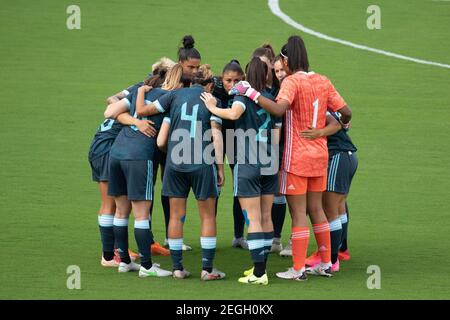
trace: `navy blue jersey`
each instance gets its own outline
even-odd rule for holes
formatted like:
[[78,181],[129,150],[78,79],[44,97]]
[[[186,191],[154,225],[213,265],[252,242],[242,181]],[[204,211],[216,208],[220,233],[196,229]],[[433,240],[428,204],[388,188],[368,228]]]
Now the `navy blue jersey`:
[[[234,99],[234,95],[229,95],[224,89],[222,80],[220,78],[214,77],[214,89],[212,93],[214,97],[218,100],[217,107],[222,108],[231,108]],[[225,119],[222,119],[222,130],[224,133],[226,129],[234,129],[234,121],[229,120]]]
[[160,112],[169,111],[170,123],[169,138],[167,156],[167,164],[177,171],[190,172],[200,169],[204,166],[212,163],[206,163],[203,154],[207,147],[211,145],[211,138],[207,139],[204,133],[211,129],[210,121],[215,121],[221,125],[221,119],[211,114],[200,98],[201,93],[204,92],[204,88],[196,84],[189,88],[185,88],[173,91],[162,96],[155,101],[155,105]]
[[126,89],[121,92],[123,93],[127,96],[131,93],[136,90],[144,84],[144,82],[140,82],[135,84],[131,86],[130,86]]
[[112,119],[105,119],[103,123],[99,127],[90,145],[88,157],[90,161],[99,157],[109,152],[114,141],[119,133],[124,126],[117,121]]
[[[353,143],[350,137],[347,133],[348,130],[342,129],[336,133],[330,136],[328,136],[327,140],[328,150],[331,151],[347,151],[356,152],[357,150],[356,146]],[[335,119],[339,121],[340,117],[340,116],[339,112],[330,112],[330,113]]]
[[276,97],[278,94],[280,88],[278,87],[272,86],[272,88],[266,87],[266,89],[265,89],[271,96]]
[[[261,167],[269,167],[268,160],[272,161],[271,145],[272,133],[271,129],[277,127],[281,127],[281,121],[277,118],[271,115],[257,104],[247,97],[243,96],[235,96],[234,101],[243,107],[244,111],[240,118],[235,121],[235,127],[237,139],[237,153],[235,156],[235,163],[255,165]],[[264,90],[261,94],[268,99],[274,100],[274,97]],[[244,141],[238,137],[242,132],[248,134]],[[277,151],[275,156],[278,156],[278,149]],[[247,140],[252,138],[254,141]]]
[[[121,160],[153,160],[156,147],[156,138],[152,137],[148,137],[139,131],[137,127],[133,126],[125,126],[119,134],[111,148],[110,155],[116,159]],[[160,128],[165,114],[158,114],[146,117],[138,117],[136,111],[137,87],[124,99],[127,103],[129,107],[129,113],[134,117],[140,119],[145,119],[153,121],[153,125],[158,132]],[[145,103],[148,104],[154,101],[161,96],[167,93],[168,91],[159,88],[155,88],[145,94]]]
[[[99,127],[91,143],[88,156],[89,160],[95,159],[109,152],[114,141],[124,126],[116,120],[112,119],[105,119],[103,123]],[[138,88],[143,85],[143,81],[133,85],[121,92],[127,95],[133,91],[137,91]]]

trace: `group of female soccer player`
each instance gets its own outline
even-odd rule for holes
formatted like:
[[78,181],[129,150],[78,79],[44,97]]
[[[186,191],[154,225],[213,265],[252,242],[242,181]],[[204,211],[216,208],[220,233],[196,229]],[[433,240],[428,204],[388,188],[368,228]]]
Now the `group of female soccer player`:
[[[186,203],[191,188],[197,201],[201,222],[202,280],[216,280],[225,278],[225,273],[213,267],[217,240],[216,214],[220,190],[224,183],[224,158],[228,159],[233,175],[233,189],[234,247],[249,249],[253,267],[245,271],[239,283],[268,285],[266,266],[269,252],[278,252],[282,255],[292,255],[293,266],[286,271],[275,273],[279,278],[303,281],[310,274],[328,277],[339,270],[339,260],[349,259],[346,241],[348,214],[346,199],[357,166],[356,149],[347,133],[352,112],[326,76],[310,72],[306,48],[299,36],[291,36],[276,57],[271,46],[266,44],[254,51],[244,71],[237,60],[226,64],[220,77],[213,76],[210,66],[204,64],[191,36],[185,36],[178,52],[178,64],[164,58],[153,66],[152,72],[145,80],[109,98],[104,121],[92,141],[89,156],[94,181],[98,182],[102,200],[98,218],[103,251],[101,264],[106,267],[118,267],[119,272],[139,271],[140,278],[149,276],[183,278],[191,276],[182,263],[183,251],[191,248],[183,243],[183,228],[186,216]],[[162,186],[162,201],[166,225],[166,238],[173,264],[170,272],[153,262],[151,254],[170,254],[154,240],[151,228],[152,203],[157,168],[161,166]],[[281,244],[281,234],[287,204],[292,218],[291,240],[285,249]],[[134,232],[139,254],[131,252],[128,245],[128,219],[132,210],[134,217]],[[306,256],[309,237],[308,214],[312,223],[318,249],[310,257]],[[235,134],[228,135],[237,132],[257,132],[248,145]],[[271,158],[269,164],[260,153],[262,149]],[[246,240],[243,233],[245,223],[248,227]]]

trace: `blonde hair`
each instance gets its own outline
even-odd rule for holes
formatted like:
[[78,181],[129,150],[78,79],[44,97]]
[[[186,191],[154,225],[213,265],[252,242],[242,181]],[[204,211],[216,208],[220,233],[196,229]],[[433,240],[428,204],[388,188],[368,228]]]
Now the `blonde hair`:
[[168,69],[172,68],[175,64],[175,62],[171,60],[172,59],[166,57],[162,57],[161,59],[156,62],[152,65],[152,71],[154,74],[156,70],[164,69]]
[[161,88],[165,90],[174,90],[180,88],[182,84],[181,80],[183,73],[183,69],[181,65],[182,64],[177,63],[167,72],[164,83],[163,83]]
[[194,76],[192,80],[192,84],[199,84],[203,86],[207,85],[209,83],[213,82],[213,73],[209,64],[204,64],[200,66],[198,71]]

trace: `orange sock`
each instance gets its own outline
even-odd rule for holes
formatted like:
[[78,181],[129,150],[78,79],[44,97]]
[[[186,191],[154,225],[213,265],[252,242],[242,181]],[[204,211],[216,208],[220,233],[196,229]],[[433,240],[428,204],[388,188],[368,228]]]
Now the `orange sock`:
[[329,223],[326,221],[321,223],[315,224],[313,224],[313,229],[319,250],[318,250],[321,257],[321,262],[323,263],[327,263],[331,262],[331,249],[330,230]]
[[310,236],[309,227],[292,227],[292,250],[293,266],[296,271],[298,271],[305,267],[305,263],[307,250],[308,246],[308,241]]

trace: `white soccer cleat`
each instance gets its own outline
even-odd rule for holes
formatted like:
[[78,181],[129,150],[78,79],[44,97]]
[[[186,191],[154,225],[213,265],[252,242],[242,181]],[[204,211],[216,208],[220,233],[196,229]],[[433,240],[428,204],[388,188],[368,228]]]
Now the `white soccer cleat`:
[[279,255],[285,257],[289,256],[292,256],[292,240],[289,240],[288,244],[286,246],[283,250],[281,250],[279,254],[281,254]]
[[239,248],[239,247],[243,249],[248,249],[248,244],[245,238],[241,237],[239,238],[234,238],[232,244],[233,247]]
[[118,272],[122,273],[126,272],[135,271],[139,271],[141,266],[139,266],[141,265],[131,261],[129,264],[123,263],[125,262],[120,262],[118,269]]
[[201,275],[201,280],[206,281],[215,280],[219,280],[225,278],[226,274],[222,272],[217,269],[213,268],[211,273],[207,272],[206,270],[202,270]]
[[279,238],[273,238],[273,241],[270,252],[281,252],[283,249],[283,247],[281,243],[281,239]]
[[298,271],[291,267],[285,272],[278,272],[277,271],[276,276],[282,279],[292,280],[301,281],[305,281],[307,280],[307,276],[304,268]]
[[108,261],[104,259],[104,258],[102,255],[101,261],[101,265],[104,267],[118,267],[119,265],[119,264],[114,258]]
[[315,266],[307,268],[306,271],[308,274],[321,276],[326,277],[333,277],[331,269],[332,266],[331,262],[325,264],[321,262],[321,263],[315,265]]
[[177,279],[182,279],[186,278],[190,276],[190,272],[185,269],[181,270],[177,270],[173,271],[173,277]]
[[153,263],[152,267],[149,269],[145,269],[145,268],[141,266],[139,270],[139,277],[164,277],[171,276],[173,272],[162,269],[159,264],[155,263]]

